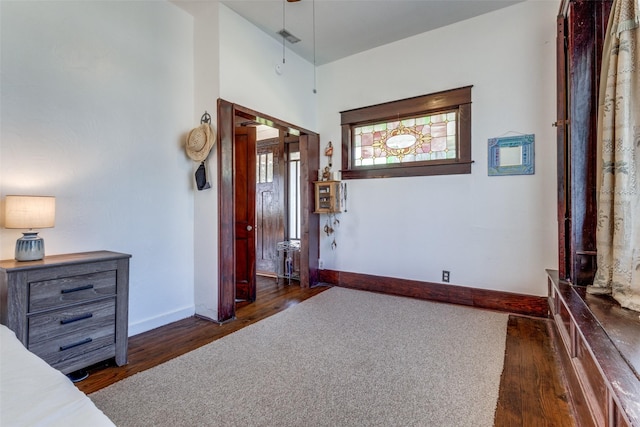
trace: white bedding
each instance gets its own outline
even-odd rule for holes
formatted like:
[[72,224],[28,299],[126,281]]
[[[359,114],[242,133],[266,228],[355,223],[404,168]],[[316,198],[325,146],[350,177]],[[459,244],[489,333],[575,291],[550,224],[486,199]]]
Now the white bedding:
[[83,393],[63,374],[26,349],[11,330],[0,324],[0,427],[59,426],[64,427],[87,426],[115,426],[112,422],[101,412],[87,396]]

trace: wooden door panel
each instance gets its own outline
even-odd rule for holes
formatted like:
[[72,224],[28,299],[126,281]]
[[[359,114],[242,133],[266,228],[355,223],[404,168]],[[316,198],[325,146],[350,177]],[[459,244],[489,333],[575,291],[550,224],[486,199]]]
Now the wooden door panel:
[[256,129],[252,127],[240,127],[235,129],[234,145],[235,151],[235,183],[234,188],[235,198],[235,251],[236,299],[251,301],[255,301],[256,296],[255,231],[255,192],[256,172],[255,168],[256,144]]
[[278,200],[273,191],[261,191],[257,196],[257,228],[256,245],[257,249],[256,264],[257,271],[265,273],[276,273],[276,268],[277,252],[276,248],[277,242],[282,240],[282,236],[280,232],[282,220],[282,210],[278,203]]
[[[238,239],[236,245],[236,251],[244,256],[237,257],[236,264],[236,282],[239,284],[245,285],[251,282],[249,263],[248,258],[245,254],[248,254],[248,247],[249,247],[247,239]],[[236,298],[241,299],[246,299],[246,295],[237,295]]]
[[[272,140],[260,141],[257,148],[258,160],[257,164],[256,205],[256,270],[262,273],[275,274],[276,270],[277,255],[276,244],[284,239],[284,216],[283,178],[282,145],[280,138]],[[271,164],[267,159],[271,156]]]

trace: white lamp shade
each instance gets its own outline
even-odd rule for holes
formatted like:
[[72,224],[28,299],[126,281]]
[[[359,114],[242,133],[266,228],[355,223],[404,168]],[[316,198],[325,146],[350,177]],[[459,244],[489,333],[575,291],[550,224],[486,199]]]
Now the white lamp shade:
[[18,229],[30,229],[49,228],[54,227],[55,221],[55,197],[49,196],[18,196],[10,195],[5,197],[5,228]]

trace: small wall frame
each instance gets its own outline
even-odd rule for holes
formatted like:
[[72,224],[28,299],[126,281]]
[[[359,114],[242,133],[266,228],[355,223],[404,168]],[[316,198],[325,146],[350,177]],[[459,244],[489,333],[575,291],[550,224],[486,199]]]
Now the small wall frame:
[[535,171],[535,149],[534,151],[535,138],[534,134],[492,138],[488,140],[488,176],[519,175],[532,175]]

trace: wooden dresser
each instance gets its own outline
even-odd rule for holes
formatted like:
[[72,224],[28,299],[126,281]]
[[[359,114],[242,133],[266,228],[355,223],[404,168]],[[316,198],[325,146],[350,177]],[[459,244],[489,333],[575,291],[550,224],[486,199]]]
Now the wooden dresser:
[[40,261],[20,262],[13,260],[0,260],[0,322],[14,331],[19,339],[28,349],[65,374],[114,357],[117,365],[127,364],[128,332],[128,296],[129,262],[131,255],[106,251],[91,252],[49,256]]

